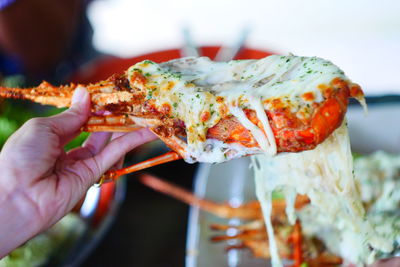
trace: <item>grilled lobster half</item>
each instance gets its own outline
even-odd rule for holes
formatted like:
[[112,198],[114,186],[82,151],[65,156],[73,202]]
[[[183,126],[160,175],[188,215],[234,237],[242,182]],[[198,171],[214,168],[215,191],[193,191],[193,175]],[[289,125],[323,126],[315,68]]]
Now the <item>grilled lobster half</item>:
[[128,172],[181,158],[188,162],[218,162],[258,153],[298,152],[312,149],[322,142],[342,123],[350,96],[363,102],[363,93],[359,86],[351,82],[340,69],[328,61],[313,57],[283,56],[273,55],[260,60],[243,60],[224,63],[211,61],[207,58],[182,58],[159,64],[147,60],[134,65],[121,75],[115,75],[104,81],[86,85],[71,84],[64,86],[54,86],[46,82],[41,83],[38,87],[24,89],[0,87],[0,97],[32,100],[38,103],[60,107],[70,107],[72,95],[77,86],[85,86],[91,95],[91,107],[92,115],[82,130],[90,132],[103,131],[122,132],[133,131],[142,127],[148,127],[173,151],[156,158],[125,169],[107,173],[107,178],[114,178]]

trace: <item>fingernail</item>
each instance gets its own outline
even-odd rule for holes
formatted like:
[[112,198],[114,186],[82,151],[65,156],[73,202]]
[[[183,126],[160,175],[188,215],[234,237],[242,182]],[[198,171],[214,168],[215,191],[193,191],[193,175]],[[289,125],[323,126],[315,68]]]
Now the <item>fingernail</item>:
[[72,99],[72,105],[78,104],[84,101],[88,94],[86,88],[82,87],[77,87],[74,92]]

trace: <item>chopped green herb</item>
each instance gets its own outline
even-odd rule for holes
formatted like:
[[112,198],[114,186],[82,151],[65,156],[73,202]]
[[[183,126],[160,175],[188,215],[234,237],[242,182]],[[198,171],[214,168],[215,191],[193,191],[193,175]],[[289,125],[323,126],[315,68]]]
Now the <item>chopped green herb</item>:
[[283,192],[281,191],[274,190],[272,193],[272,199],[284,199],[285,197]]
[[147,100],[152,99],[153,94],[154,90],[149,90],[147,94],[146,99],[149,99]]

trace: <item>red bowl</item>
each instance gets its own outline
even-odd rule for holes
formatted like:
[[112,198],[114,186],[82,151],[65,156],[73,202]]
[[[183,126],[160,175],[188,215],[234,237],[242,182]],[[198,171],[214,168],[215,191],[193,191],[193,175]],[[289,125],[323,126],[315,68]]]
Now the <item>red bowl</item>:
[[[131,58],[121,58],[109,56],[99,58],[85,65],[77,72],[72,76],[71,81],[84,84],[96,82],[107,78],[114,74],[118,74],[122,73],[132,65],[138,62],[148,59],[157,62],[163,62],[182,57],[179,49],[172,49],[170,50],[166,50],[154,52]],[[247,48],[243,48],[234,59],[259,59],[271,55],[272,53],[266,51]],[[212,59],[215,57],[220,47],[218,46],[205,46],[200,48],[201,55],[206,56]]]

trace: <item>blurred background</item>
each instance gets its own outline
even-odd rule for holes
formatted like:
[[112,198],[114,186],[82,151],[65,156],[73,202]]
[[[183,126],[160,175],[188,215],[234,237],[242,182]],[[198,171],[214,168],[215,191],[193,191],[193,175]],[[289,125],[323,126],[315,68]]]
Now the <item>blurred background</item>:
[[377,94],[388,91],[399,92],[400,84],[398,63],[400,59],[400,2],[393,0],[374,1],[370,0],[356,0],[350,1],[342,0],[330,1],[306,0],[302,1],[288,0],[281,1],[253,0],[242,1],[236,0],[193,0],[189,1],[179,0],[168,1],[158,0],[137,1],[127,0],[99,0],[92,3],[88,14],[94,28],[94,45],[99,51],[125,57],[162,49],[179,47],[183,44],[181,28],[185,27],[189,28],[196,43],[200,45],[210,45],[230,44],[236,41],[241,30],[245,28],[250,31],[246,43],[249,47],[285,54],[292,53],[298,55],[323,57],[332,61],[343,69],[352,80],[361,84],[367,94]]
[[[289,0],[274,1],[268,0],[148,0],[144,1],[130,0],[16,0],[0,2],[0,80],[3,86],[34,86],[44,79],[57,84],[73,81],[82,83],[106,78],[112,74],[121,72],[136,61],[148,58],[157,61],[167,60],[198,51],[203,55],[214,56],[221,46],[234,53],[229,55],[238,58],[259,58],[272,53],[322,57],[330,60],[342,68],[351,79],[361,85],[367,95],[400,94],[400,2],[395,0],[355,0],[351,1],[305,0],[301,1]],[[89,234],[82,244],[91,248],[82,255],[76,251],[68,256],[75,257],[79,254],[79,263],[85,266],[184,266],[188,206],[146,188],[137,182],[134,176],[129,176],[117,194],[127,193],[124,201],[116,201],[117,208],[105,212],[106,222],[100,230],[91,224],[93,236]],[[0,105],[0,144],[4,143],[8,136],[30,117],[51,115],[61,111],[19,101],[2,101]],[[176,162],[153,168],[149,171],[191,190],[196,166]],[[126,160],[130,163],[159,154],[160,146],[155,145],[132,152]],[[79,145],[88,135],[83,134],[67,148]],[[33,257],[31,253],[19,252],[13,258]],[[46,257],[52,254],[41,246],[39,250]],[[235,48],[244,47],[249,49],[235,52]],[[47,247],[53,248],[58,247],[50,242]]]

